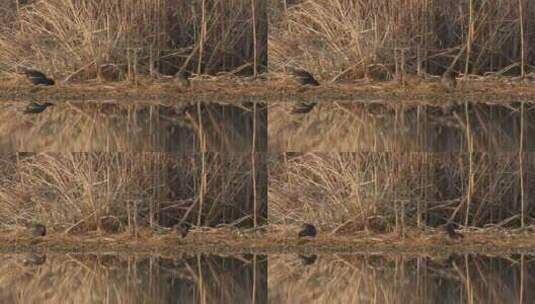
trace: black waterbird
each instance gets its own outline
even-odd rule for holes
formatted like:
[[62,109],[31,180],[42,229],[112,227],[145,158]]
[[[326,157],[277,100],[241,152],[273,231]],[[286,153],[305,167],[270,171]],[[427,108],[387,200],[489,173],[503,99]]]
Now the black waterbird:
[[298,84],[305,86],[307,85],[310,86],[319,86],[320,84],[314,77],[311,73],[305,70],[301,69],[290,69],[291,72]]
[[456,231],[456,226],[455,224],[450,222],[451,223],[446,224],[445,227],[446,232],[451,239],[455,239],[464,238],[464,236],[460,233]]
[[[319,86],[320,84],[314,77],[311,73],[305,70],[301,69],[290,69],[291,72],[295,78],[296,82],[300,85],[305,86]],[[304,114],[310,112],[317,104],[317,102],[301,102],[296,104],[292,110],[291,114]]]
[[303,237],[310,237],[314,238],[317,234],[317,231],[314,225],[307,223],[306,223],[302,225],[301,229],[298,234],[299,239],[300,238]]
[[188,223],[181,223],[176,225],[175,224],[175,229],[176,229],[179,234],[180,232],[181,237],[184,238],[186,237],[189,232],[191,228],[191,225]]
[[47,86],[54,85],[55,81],[53,79],[49,78],[42,72],[37,70],[28,69],[24,71],[24,73],[30,82],[35,85],[43,85]]
[[299,255],[299,257],[301,260],[303,265],[306,266],[311,265],[315,263],[317,259],[317,255],[312,255],[308,256],[304,255]]
[[35,225],[32,233],[34,237],[42,237],[46,235],[46,226],[42,224],[39,223]]
[[293,114],[305,114],[313,110],[313,109],[317,104],[317,102],[298,102],[293,108],[291,112]]
[[43,112],[47,107],[51,106],[55,105],[54,104],[47,102],[40,104],[41,103],[31,102],[23,111],[24,114],[37,114]]

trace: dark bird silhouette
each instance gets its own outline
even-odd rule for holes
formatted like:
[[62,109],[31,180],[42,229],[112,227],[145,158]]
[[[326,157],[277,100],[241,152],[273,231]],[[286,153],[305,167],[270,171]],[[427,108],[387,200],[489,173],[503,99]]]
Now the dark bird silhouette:
[[298,84],[305,86],[319,86],[320,84],[313,76],[311,73],[305,70],[301,69],[290,69],[291,72],[295,78]]
[[315,263],[317,259],[317,255],[312,255],[308,256],[304,255],[299,255],[300,260],[301,258],[302,264],[306,266],[311,265]]
[[448,69],[446,72],[444,72],[441,78],[441,82],[444,87],[448,89],[448,91],[452,91],[456,86],[456,72],[453,71]]
[[293,114],[304,114],[309,112],[313,110],[313,109],[317,104],[317,102],[298,102],[293,108],[291,112]]
[[179,234],[180,232],[181,237],[184,238],[186,237],[189,232],[191,228],[191,225],[188,223],[181,223],[176,225],[175,224],[175,229],[176,229]]
[[51,106],[55,105],[54,104],[47,102],[40,104],[35,102],[31,102],[23,111],[24,114],[37,114],[43,112],[47,107]]
[[[319,86],[320,84],[313,76],[310,72],[300,69],[292,69],[290,70],[296,81],[299,85],[306,86]],[[313,108],[318,104],[315,102],[300,102],[295,105],[291,112],[293,114],[304,114],[309,112],[313,110]]]
[[449,223],[445,225],[445,229],[448,235],[451,239],[455,239],[464,238],[464,236],[460,233],[456,231],[456,226],[455,224],[450,222],[451,223]]
[[24,71],[24,73],[30,82],[35,85],[44,85],[48,86],[53,85],[55,84],[54,80],[53,80],[49,78],[43,73],[37,70],[36,70],[29,69]]
[[299,238],[304,237],[314,237],[317,235],[317,231],[314,225],[307,223],[306,223],[302,225],[301,229],[298,234],[298,236]]
[[45,225],[39,223],[35,225],[33,231],[33,236],[38,237],[42,237],[46,235],[46,229]]
[[178,86],[186,88],[190,86],[190,82],[189,78],[191,77],[191,73],[187,71],[180,71],[175,74],[175,81],[180,85]]
[[46,261],[46,255],[42,255],[33,254],[29,255],[23,259],[23,265],[26,266],[38,266],[44,264]]

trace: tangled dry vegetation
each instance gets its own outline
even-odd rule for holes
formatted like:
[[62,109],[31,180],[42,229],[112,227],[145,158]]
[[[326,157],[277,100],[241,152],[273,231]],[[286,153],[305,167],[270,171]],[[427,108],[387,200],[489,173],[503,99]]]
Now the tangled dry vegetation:
[[282,71],[288,66],[299,66],[312,71],[324,81],[351,80],[367,77],[373,79],[387,79],[404,74],[440,74],[449,67],[464,74],[494,74],[521,75],[534,71],[535,59],[535,49],[529,47],[535,40],[535,32],[527,30],[535,27],[535,7],[531,1],[488,0],[478,1],[441,1],[415,0],[399,2],[368,0],[363,1],[323,0],[290,1],[275,1],[270,10],[270,22],[268,47],[270,71]]
[[124,79],[135,80],[137,75],[173,74],[180,69],[192,71],[198,74],[213,73],[225,71],[251,75],[266,67],[266,43],[267,35],[266,2],[236,0],[187,2],[175,0],[131,0],[111,1],[103,0],[93,1],[83,0],[19,1],[2,1],[0,8],[1,19],[0,52],[0,72],[14,77],[18,66],[38,68],[64,80],[79,80],[96,79],[111,80]]
[[535,189],[528,181],[535,177],[535,158],[533,153],[488,153],[484,152],[462,153],[384,153],[368,152],[346,153],[297,153],[293,152],[272,157],[270,161],[269,198],[269,220],[272,224],[293,226],[303,222],[315,223],[325,233],[333,235],[350,235],[364,230],[375,233],[398,232],[411,228],[437,227],[449,221],[459,222],[466,227],[489,227],[516,228],[534,225],[535,209],[529,198],[535,196]]
[[0,215],[1,229],[5,231],[18,231],[36,222],[45,223],[51,232],[73,232],[104,231],[110,233],[138,230],[142,227],[169,227],[183,221],[199,226],[227,225],[241,227],[251,227],[262,224],[266,218],[266,165],[263,156],[249,153],[180,153],[176,154],[156,153],[129,153],[21,153],[3,155],[1,163],[2,178],[0,182]]

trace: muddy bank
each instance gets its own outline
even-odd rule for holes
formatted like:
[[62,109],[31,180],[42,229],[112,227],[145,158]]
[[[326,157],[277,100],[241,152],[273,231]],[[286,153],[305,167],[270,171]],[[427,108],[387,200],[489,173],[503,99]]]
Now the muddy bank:
[[515,233],[497,232],[489,233],[477,232],[465,233],[465,238],[460,241],[447,239],[442,232],[431,232],[419,235],[410,234],[401,240],[398,235],[340,236],[336,237],[320,236],[314,240],[300,240],[295,237],[267,234],[259,232],[221,231],[212,230],[206,233],[195,231],[183,239],[175,234],[168,233],[155,235],[145,232],[137,238],[126,234],[101,236],[89,235],[78,235],[68,236],[59,234],[47,236],[41,239],[18,239],[4,235],[0,236],[0,253],[35,252],[76,253],[84,254],[123,253],[138,255],[151,255],[174,256],[184,254],[218,254],[222,255],[239,254],[363,254],[432,256],[441,256],[453,254],[472,254],[495,255],[518,254],[535,254],[535,232],[521,232]]
[[449,93],[439,86],[437,81],[427,81],[403,86],[394,81],[382,82],[360,82],[337,84],[324,84],[315,88],[302,88],[290,81],[269,80],[243,81],[215,80],[193,80],[191,88],[179,88],[171,82],[156,83],[144,82],[135,85],[125,82],[101,84],[67,84],[44,88],[31,86],[24,83],[12,84],[8,83],[0,84],[0,101],[19,101],[42,100],[58,102],[139,102],[171,104],[205,102],[237,102],[266,101],[271,102],[328,101],[395,102],[433,104],[442,104],[446,102],[493,102],[502,103],[535,101],[535,84],[528,82],[503,80],[477,80],[464,82],[457,91]]

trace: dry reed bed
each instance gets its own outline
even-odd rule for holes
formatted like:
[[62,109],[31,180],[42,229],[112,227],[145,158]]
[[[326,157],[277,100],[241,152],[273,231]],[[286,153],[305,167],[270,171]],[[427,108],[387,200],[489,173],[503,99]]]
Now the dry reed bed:
[[312,222],[325,232],[334,235],[350,235],[362,230],[380,233],[394,231],[401,233],[409,227],[437,226],[451,220],[464,226],[491,227],[522,227],[534,224],[535,209],[531,199],[535,193],[535,189],[530,182],[535,176],[535,153],[378,153],[292,153],[273,155],[270,160],[270,174],[268,190],[269,221],[274,224],[295,225],[305,222]]
[[359,79],[365,77],[375,79],[403,77],[407,74],[440,74],[449,67],[466,74],[484,74],[488,73],[520,75],[532,71],[535,64],[535,50],[529,47],[535,40],[535,32],[527,30],[535,27],[535,6],[529,1],[489,0],[445,1],[413,0],[393,3],[386,0],[369,0],[359,1],[327,0],[285,1],[274,2],[270,10],[270,23],[268,47],[270,71],[282,71],[288,66],[301,66],[314,72],[323,81],[338,79]]
[[24,232],[27,226],[37,222],[45,224],[50,232],[77,233],[91,231],[100,231],[110,233],[129,231],[134,234],[140,227],[168,227],[183,221],[199,226],[215,226],[223,224],[240,227],[250,227],[262,224],[266,218],[266,164],[264,156],[254,153],[207,153],[24,153],[3,155],[0,163],[3,174],[0,183],[0,221],[2,230]]
[[8,303],[91,303],[104,301],[108,303],[122,303],[173,302],[177,300],[192,303],[204,302],[235,303],[253,302],[253,291],[257,303],[264,303],[267,298],[267,286],[266,279],[267,267],[265,258],[258,256],[240,257],[186,256],[179,258],[155,256],[137,256],[124,253],[120,255],[63,255],[47,254],[44,264],[37,266],[24,265],[23,261],[29,255],[3,255],[0,267],[4,275],[0,277],[0,281],[4,287],[0,293],[0,301]]
[[24,2],[8,1],[0,6],[4,17],[1,22],[0,49],[0,71],[13,74],[19,65],[42,69],[54,75],[76,79],[135,79],[137,75],[143,75],[160,73],[172,74],[179,69],[186,69],[200,74],[224,71],[252,74],[266,66],[267,17],[265,1],[226,0],[185,2],[177,0],[138,0],[104,1],[53,0]]
[[532,290],[525,287],[534,284],[535,266],[532,255],[517,255],[502,257],[478,256],[471,255],[433,258],[428,257],[363,255],[359,256],[325,255],[319,257],[315,264],[305,266],[297,257],[288,255],[270,256],[268,271],[269,296],[271,301],[279,303],[357,303],[364,302],[369,303],[486,303],[530,302],[535,296]]
[[264,104],[227,104],[221,103],[179,104],[168,106],[138,103],[97,103],[93,102],[79,103],[59,103],[38,115],[23,115],[22,111],[26,105],[14,102],[5,102],[0,113],[0,151],[6,153],[20,151],[81,152],[198,152],[202,151],[221,152],[267,151],[267,134],[266,130],[267,112]]
[[526,151],[535,151],[535,143],[532,139],[535,131],[535,102],[502,103],[494,100],[486,102],[472,102],[468,103],[450,102],[442,104],[433,104],[385,102],[322,102],[306,115],[291,114],[292,102],[274,104],[269,107],[269,122],[268,126],[269,148],[271,152],[293,151],[298,152],[417,152],[489,152],[494,153]]

